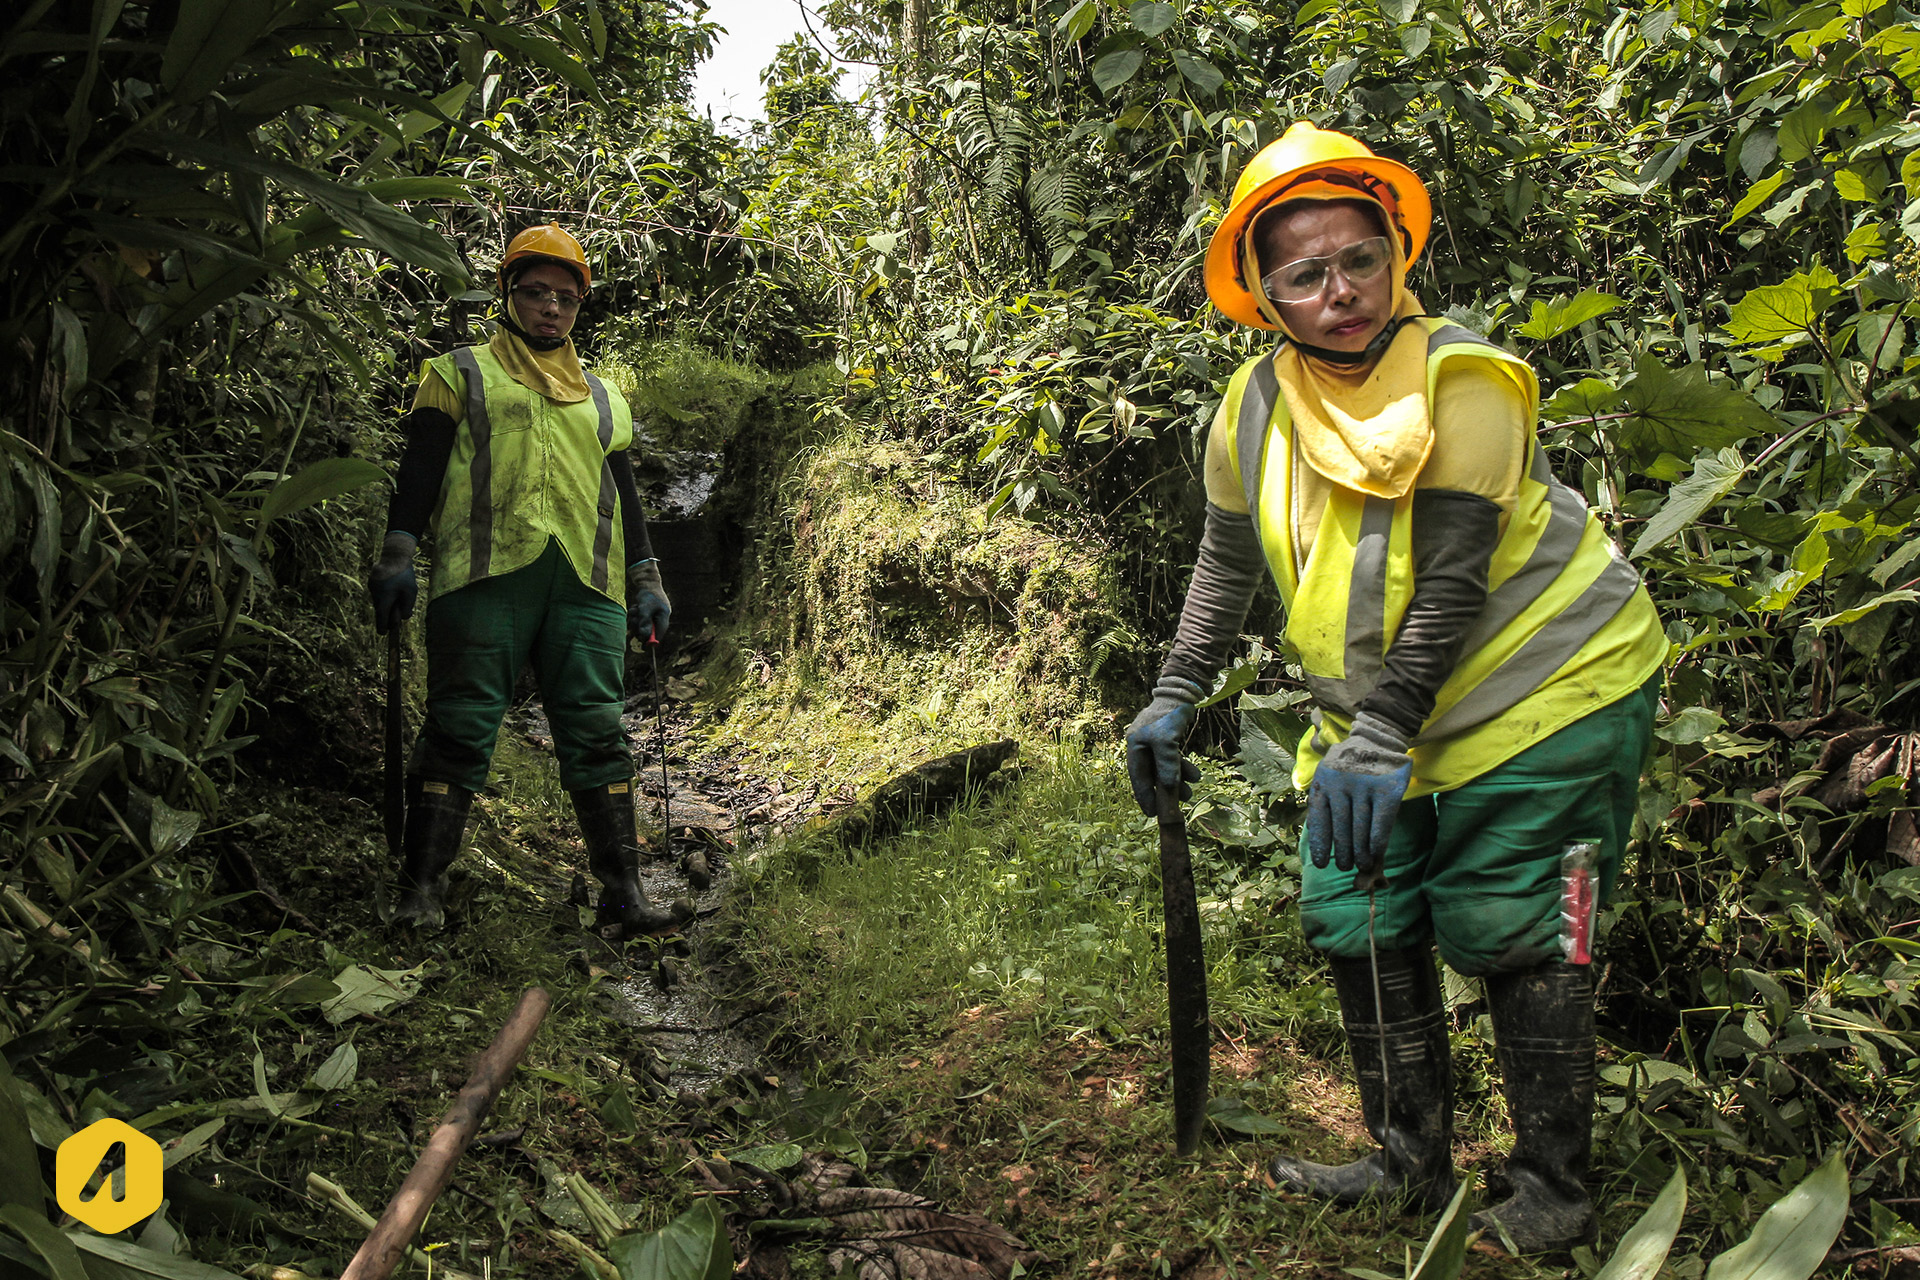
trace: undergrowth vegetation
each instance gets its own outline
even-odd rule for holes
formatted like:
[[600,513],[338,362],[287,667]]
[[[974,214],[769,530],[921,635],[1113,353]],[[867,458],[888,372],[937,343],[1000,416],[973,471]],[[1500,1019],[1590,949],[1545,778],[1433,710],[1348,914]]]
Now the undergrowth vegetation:
[[[1603,1092],[1598,1168],[1610,1233],[1681,1170],[1689,1180],[1684,1277],[1835,1151],[1848,1165],[1852,1206],[1834,1268],[1912,1262],[1920,1108],[1920,834],[1919,427],[1920,36],[1897,2],[1380,0],[826,2],[821,33],[839,54],[882,65],[861,103],[841,98],[832,61],[798,41],[768,68],[769,118],[750,138],[721,137],[683,105],[713,25],[678,0],[34,4],[7,16],[0,61],[21,70],[0,100],[0,294],[0,1063],[0,1259],[48,1273],[45,1154],[66,1130],[116,1115],[178,1143],[170,1210],[143,1238],[157,1257],[330,1261],[340,1252],[300,1181],[312,1170],[375,1202],[512,988],[539,980],[561,995],[553,1036],[499,1116],[529,1136],[475,1156],[481,1179],[441,1208],[450,1258],[547,1275],[579,1258],[527,1204],[579,1169],[652,1226],[685,1198],[630,1053],[609,1045],[559,876],[575,852],[547,764],[509,747],[457,903],[470,932],[433,953],[399,1016],[325,1010],[377,969],[411,974],[426,953],[376,929],[384,864],[365,804],[378,756],[362,563],[378,539],[392,416],[421,357],[483,336],[494,256],[512,229],[553,217],[578,229],[597,270],[581,347],[636,404],[650,495],[714,476],[742,592],[702,673],[714,741],[835,796],[941,751],[1005,734],[1022,740],[1028,773],[996,798],[865,849],[805,836],[765,857],[743,926],[772,984],[795,994],[782,1044],[843,1095],[828,1125],[768,1099],[736,1107],[721,1146],[832,1132],[1004,1218],[1088,1275],[1249,1274],[1361,1263],[1356,1238],[1414,1239],[1418,1226],[1308,1209],[1265,1188],[1256,1157],[1270,1141],[1337,1149],[1348,1139],[1330,997],[1292,922],[1298,801],[1287,782],[1301,690],[1284,657],[1250,641],[1203,724],[1210,772],[1195,807],[1221,1073],[1248,1108],[1217,1113],[1224,1133],[1282,1127],[1177,1167],[1166,1154],[1152,835],[1118,786],[1111,731],[1148,683],[1192,560],[1201,436],[1233,367],[1259,347],[1206,308],[1196,263],[1242,165],[1298,117],[1351,132],[1427,177],[1439,222],[1412,284],[1430,308],[1518,350],[1542,373],[1549,455],[1647,575],[1672,641],[1667,698],[1627,876],[1600,926]],[[1449,983],[1475,1164],[1501,1128],[1472,984]]]

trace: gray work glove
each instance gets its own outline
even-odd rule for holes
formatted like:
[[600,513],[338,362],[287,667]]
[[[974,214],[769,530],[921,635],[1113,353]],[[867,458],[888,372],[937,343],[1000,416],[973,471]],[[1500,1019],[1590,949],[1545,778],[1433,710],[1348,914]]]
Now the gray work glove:
[[1195,704],[1204,691],[1189,682],[1173,677],[1163,677],[1151,702],[1129,724],[1126,735],[1126,758],[1130,783],[1137,803],[1147,816],[1157,816],[1157,788],[1176,789],[1180,800],[1192,798],[1191,782],[1200,779],[1198,767],[1183,757],[1183,741],[1197,718]]
[[1380,718],[1364,711],[1355,718],[1350,734],[1326,753],[1315,773],[1310,786],[1307,831],[1308,850],[1315,866],[1325,868],[1330,858],[1341,872],[1356,868],[1364,876],[1383,858],[1397,814],[1413,775],[1405,737]]
[[381,553],[369,574],[368,586],[377,634],[384,635],[411,616],[417,599],[418,585],[412,561],[419,542],[413,535],[394,529],[386,534]]
[[671,614],[671,605],[662,581],[657,560],[649,559],[629,566],[626,572],[626,586],[629,635],[637,641],[657,641],[666,634]]

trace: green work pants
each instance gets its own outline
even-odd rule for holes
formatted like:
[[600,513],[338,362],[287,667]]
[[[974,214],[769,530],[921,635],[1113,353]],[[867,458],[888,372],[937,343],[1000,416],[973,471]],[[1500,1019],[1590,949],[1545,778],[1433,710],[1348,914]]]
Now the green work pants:
[[497,735],[521,667],[531,663],[552,732],[562,786],[571,791],[603,786],[632,777],[631,753],[621,723],[627,615],[619,605],[583,584],[556,542],[550,541],[540,556],[524,568],[464,586],[432,600],[425,613],[424,630],[428,661],[426,713],[409,768],[411,774],[477,791],[485,786]]
[[[1637,691],[1586,716],[1459,788],[1406,801],[1399,812],[1385,857],[1386,886],[1375,894],[1374,942],[1381,952],[1436,942],[1440,955],[1453,970],[1471,976],[1526,970],[1561,954],[1561,854],[1570,842],[1591,842],[1600,848],[1598,901],[1604,903],[1617,879],[1631,827],[1660,687],[1658,675]],[[1306,940],[1315,948],[1341,958],[1367,957],[1369,896],[1355,887],[1355,872],[1313,867],[1303,843],[1302,923]]]

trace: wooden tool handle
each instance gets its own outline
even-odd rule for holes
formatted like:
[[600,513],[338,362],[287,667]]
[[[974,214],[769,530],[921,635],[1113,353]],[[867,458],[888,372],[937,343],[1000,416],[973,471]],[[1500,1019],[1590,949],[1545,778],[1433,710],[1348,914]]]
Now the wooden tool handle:
[[343,1274],[342,1280],[386,1280],[451,1177],[455,1166],[534,1037],[550,1007],[551,998],[543,988],[534,987],[523,995],[511,1016],[480,1057],[468,1081],[437,1128],[428,1145]]

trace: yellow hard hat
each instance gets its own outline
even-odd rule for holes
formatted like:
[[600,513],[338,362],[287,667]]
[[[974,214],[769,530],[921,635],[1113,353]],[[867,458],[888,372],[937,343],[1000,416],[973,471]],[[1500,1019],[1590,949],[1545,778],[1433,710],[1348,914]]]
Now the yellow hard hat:
[[578,241],[555,222],[542,226],[532,226],[521,231],[510,242],[499,268],[500,284],[505,287],[510,266],[517,260],[530,257],[554,260],[575,269],[580,275],[583,287],[591,287],[592,276],[582,247]]
[[1355,138],[1301,120],[1254,156],[1238,178],[1228,212],[1212,236],[1205,260],[1204,277],[1209,296],[1220,311],[1237,322],[1262,329],[1279,328],[1258,292],[1258,281],[1252,278],[1254,256],[1247,240],[1255,217],[1266,208],[1288,198],[1362,198],[1379,204],[1400,236],[1403,263],[1412,263],[1424,247],[1431,227],[1432,207],[1428,191],[1409,167],[1376,154]]

